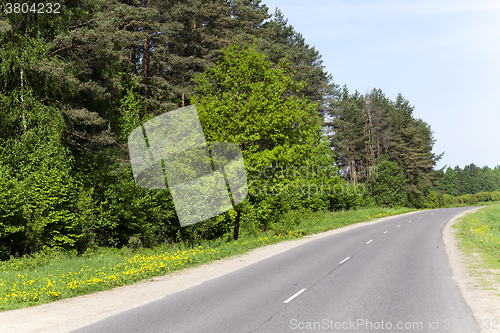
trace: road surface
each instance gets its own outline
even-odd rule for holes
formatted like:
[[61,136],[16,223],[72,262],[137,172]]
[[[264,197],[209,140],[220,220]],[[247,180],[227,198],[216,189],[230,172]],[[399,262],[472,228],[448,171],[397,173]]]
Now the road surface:
[[473,328],[474,317],[453,280],[445,251],[441,231],[448,220],[471,208],[454,208],[414,212],[312,241],[241,269],[145,305],[107,318],[72,332],[293,332],[297,331],[318,332],[480,332]]

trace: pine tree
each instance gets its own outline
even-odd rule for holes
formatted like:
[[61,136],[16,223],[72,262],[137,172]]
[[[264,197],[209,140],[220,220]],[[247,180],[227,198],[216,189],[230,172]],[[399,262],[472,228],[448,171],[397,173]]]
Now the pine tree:
[[368,142],[370,153],[370,165],[375,165],[381,155],[390,155],[394,142],[393,140],[394,136],[391,120],[393,113],[391,107],[391,102],[380,89],[376,89],[374,88],[370,94],[366,95],[366,112],[368,120],[368,127],[370,132],[370,136]]
[[366,153],[366,148],[365,144],[368,137],[364,127],[367,121],[364,111],[365,105],[365,100],[357,91],[350,96],[348,88],[344,86],[339,94],[338,100],[329,107],[329,120],[327,124],[331,133],[330,137],[335,153],[338,166],[348,173],[350,180],[355,187],[358,181],[358,171],[362,170]]
[[433,168],[442,155],[437,155],[432,152],[433,146],[435,141],[429,125],[421,120],[413,118],[413,107],[399,93],[394,104],[395,110],[394,119],[395,144],[394,148],[395,152],[392,157],[400,166],[407,179],[407,191],[412,205],[421,206],[425,205],[425,198],[432,187],[432,185],[436,178],[436,174]]
[[356,93],[350,96],[345,86],[339,94],[337,101],[331,104],[329,114],[331,118],[325,123],[331,130],[331,141],[336,153],[338,165],[348,174],[352,183],[368,180],[373,173],[373,168],[379,164],[381,158],[396,162],[407,180],[405,190],[409,197],[409,204],[421,207],[426,205],[428,195],[436,178],[433,168],[441,156],[433,154],[432,149],[435,141],[429,125],[422,121],[413,117],[413,107],[399,94],[394,102],[388,99],[380,89],[376,89],[362,98]]
[[445,176],[443,182],[443,190],[444,192],[453,196],[457,196],[459,195],[458,190],[458,176],[456,171],[450,167],[446,170]]
[[332,94],[332,86],[335,91],[337,87],[332,82],[332,77],[325,71],[319,51],[307,44],[304,37],[291,26],[280,10],[277,7],[271,20],[265,23],[262,29],[260,30],[264,38],[259,46],[262,52],[268,56],[268,58],[276,64],[284,59],[289,63],[290,70],[295,73],[295,79],[297,82],[306,81],[308,85],[300,92],[304,97],[318,104],[318,111],[320,115],[325,116],[327,105],[328,94]]
[[0,140],[3,148],[0,161],[11,166],[14,176],[21,179],[27,177],[45,160],[62,170],[68,170],[70,161],[68,149],[64,146],[62,139],[66,128],[63,115],[56,101],[72,95],[71,86],[74,81],[67,72],[63,62],[49,57],[51,52],[51,42],[54,36],[65,30],[64,21],[71,16],[70,10],[63,10],[61,15],[46,15],[30,12],[21,15],[13,13],[8,14],[1,7],[0,16],[0,41],[2,45],[0,52],[0,108],[2,116],[0,120]]
[[166,36],[167,51],[161,55],[165,60],[163,65],[157,66],[158,70],[159,81],[163,82],[172,91],[175,96],[171,101],[178,107],[191,104],[190,99],[196,88],[196,84],[192,79],[198,74],[203,72],[218,59],[221,50],[232,42],[234,38],[243,42],[250,41],[252,36],[257,34],[263,23],[268,18],[267,7],[260,5],[260,1],[249,0],[241,1],[212,0],[206,1],[197,0],[188,2],[173,0],[160,2],[157,7],[161,14],[168,18]]

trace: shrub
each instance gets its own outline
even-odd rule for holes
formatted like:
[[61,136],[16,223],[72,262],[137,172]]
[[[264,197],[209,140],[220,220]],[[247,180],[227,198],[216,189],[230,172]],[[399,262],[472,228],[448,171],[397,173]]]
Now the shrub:
[[400,207],[406,205],[406,195],[404,191],[404,187],[406,183],[406,179],[398,166],[396,162],[383,161],[377,165],[378,173],[371,180],[371,191],[375,201],[379,206]]
[[129,239],[128,243],[128,247],[132,249],[137,249],[142,248],[142,243],[141,239],[137,236],[131,236]]

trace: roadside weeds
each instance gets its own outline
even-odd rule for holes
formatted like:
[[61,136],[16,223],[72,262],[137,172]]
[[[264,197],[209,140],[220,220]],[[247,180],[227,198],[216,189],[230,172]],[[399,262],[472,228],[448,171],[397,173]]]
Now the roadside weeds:
[[492,327],[496,321],[496,329],[500,328],[500,266],[496,260],[496,267],[492,266],[493,262],[486,252],[475,247],[472,242],[457,235],[458,231],[458,223],[460,219],[466,215],[476,212],[482,208],[477,208],[459,215],[450,220],[443,229],[443,238],[450,265],[452,269],[454,282],[458,285],[465,300],[471,309],[476,319],[477,324],[481,329],[481,333],[487,333],[496,332]]

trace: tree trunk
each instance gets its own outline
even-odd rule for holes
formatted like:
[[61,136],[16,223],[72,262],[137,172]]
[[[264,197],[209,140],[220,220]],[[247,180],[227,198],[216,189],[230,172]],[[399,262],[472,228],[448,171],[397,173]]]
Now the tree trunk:
[[234,229],[233,234],[233,239],[236,240],[238,239],[239,231],[239,226],[241,210],[239,207],[235,208],[235,209],[237,213],[235,221]]
[[[144,99],[144,110],[146,114],[147,112],[147,100],[149,96],[149,87],[148,89],[149,81],[149,68],[151,53],[151,46],[149,37],[149,33],[146,29],[146,34],[145,38],[143,54],[144,70],[144,81],[143,81],[145,86]],[[150,0],[148,0],[145,7],[148,8],[150,5]]]
[[25,114],[25,107],[23,95],[24,88],[23,75],[23,70],[21,66],[20,72],[21,88],[20,97],[22,104],[22,121],[24,130],[23,134],[23,138],[26,138],[27,126],[27,124]]
[[353,162],[352,160],[353,166],[353,185],[356,186],[357,180],[357,172],[356,174],[357,165],[356,161],[353,157]]
[[[148,80],[149,76],[149,72],[150,52],[150,42],[148,37],[146,35],[144,46],[144,79],[145,91],[144,95],[145,101],[145,111],[147,111],[147,105],[148,93],[149,89],[148,88],[149,81]],[[147,31],[146,34],[148,33]]]
[[375,154],[373,144],[373,126],[372,113],[370,108],[368,108],[368,127],[369,125],[368,134],[369,147],[370,155],[370,166],[374,166],[376,164],[375,161]]

